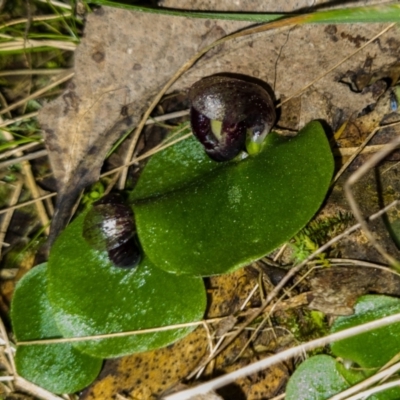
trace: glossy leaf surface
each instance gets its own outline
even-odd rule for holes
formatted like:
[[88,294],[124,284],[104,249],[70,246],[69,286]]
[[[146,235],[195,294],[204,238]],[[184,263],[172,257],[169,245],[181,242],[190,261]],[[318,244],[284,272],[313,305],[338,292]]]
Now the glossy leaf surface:
[[[91,383],[96,377],[100,371],[103,361],[80,352],[69,343],[57,344],[18,346],[15,359],[18,373],[26,379],[54,393],[71,393],[82,389]],[[53,309],[48,299],[46,290],[47,282],[47,265],[43,264],[34,268],[19,281],[14,294],[11,311],[14,333],[18,341],[56,338],[61,336],[53,317]]]
[[[180,277],[165,272],[156,267],[145,257],[137,268],[129,270],[118,268],[111,264],[105,252],[93,250],[82,237],[82,224],[84,216],[80,216],[60,235],[52,249],[49,260],[49,296],[55,312],[55,316],[59,329],[65,337],[72,337],[123,332],[201,320],[204,312],[206,303],[204,285],[200,278],[184,276]],[[119,356],[166,346],[184,336],[195,327],[191,327],[160,332],[79,342],[73,343],[77,348],[89,354],[106,358]]]
[[311,122],[296,137],[288,138],[270,132],[266,139],[266,144],[261,154],[239,161],[233,161],[223,164],[207,160],[202,147],[192,138],[154,155],[145,168],[133,195],[135,216],[139,238],[144,251],[155,265],[169,272],[208,276],[229,272],[245,265],[265,255],[289,239],[310,220],[321,204],[328,189],[333,170],[333,158],[322,126],[317,122]]
[[322,400],[327,399],[340,392],[348,388],[349,384],[339,372],[338,367],[339,365],[334,358],[324,355],[319,355],[310,358],[302,363],[296,370],[289,380],[286,390],[285,400]]

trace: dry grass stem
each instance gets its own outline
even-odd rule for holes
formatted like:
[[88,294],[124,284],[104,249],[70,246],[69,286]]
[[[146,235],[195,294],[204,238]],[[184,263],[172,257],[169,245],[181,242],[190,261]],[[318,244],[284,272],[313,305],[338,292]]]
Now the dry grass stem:
[[54,6],[71,10],[72,8],[71,6],[65,3],[55,0],[37,0],[40,2],[53,5]]
[[55,192],[53,192],[32,200],[30,200],[20,204],[13,206],[5,208],[7,209],[0,210],[0,215],[5,213],[11,210],[16,210],[14,209],[22,208],[29,205],[33,204],[39,201],[42,201],[49,198],[56,196],[58,194]]
[[254,294],[257,290],[259,288],[259,284],[257,283],[256,283],[253,288],[250,292],[246,299],[244,301],[240,308],[240,311],[243,311],[248,303],[250,301]]
[[42,400],[64,400],[63,398],[56,395],[30,382],[19,376],[15,376],[14,381],[15,386],[19,389],[36,397]]
[[[25,183],[33,198],[38,200],[40,197],[40,192],[35,179],[30,165],[28,161],[22,161],[22,171],[25,178]],[[37,201],[35,204],[38,214],[40,220],[46,234],[49,235],[49,230],[50,222],[46,210],[42,201]]]
[[188,134],[183,136],[163,146],[159,147],[158,146],[155,148],[142,155],[131,160],[129,163],[119,167],[113,169],[101,175],[101,177],[104,177],[110,175],[119,171],[125,168],[151,156],[179,142],[188,138],[193,134],[191,133]]
[[270,367],[278,363],[286,361],[296,356],[300,356],[304,353],[340,340],[355,336],[363,333],[369,331],[400,322],[400,313],[399,313],[354,327],[320,338],[311,341],[289,349],[246,366],[240,369],[222,376],[190,389],[182,391],[178,393],[164,397],[163,400],[184,400],[200,394],[204,394],[229,384],[237,380]]
[[182,328],[204,325],[205,322],[210,323],[215,323],[220,321],[224,318],[214,318],[206,321],[197,321],[154,328],[143,329],[139,330],[112,333],[108,334],[94,335],[82,337],[63,338],[55,339],[48,339],[27,341],[23,341],[17,342],[18,346],[50,344],[65,343],[80,342],[90,340],[103,339],[119,337],[124,337],[134,335],[138,335],[172,330]]
[[16,102],[1,110],[0,111],[0,115],[2,115],[26,103],[30,100],[37,98],[51,89],[67,81],[73,77],[74,73],[70,73],[60,78],[54,82],[24,98]]
[[[8,167],[8,166],[23,162],[47,156],[48,153],[46,149],[45,149],[35,152],[31,153],[12,159],[4,161],[0,163],[0,169],[2,169]],[[37,145],[37,143],[34,144]]]
[[7,119],[1,122],[0,123],[0,127],[2,127],[10,125],[20,121],[32,118],[37,116],[38,115],[38,111],[26,114],[25,114],[21,116],[10,119]]
[[[45,47],[56,48],[61,50],[72,51],[76,50],[77,45],[76,43],[58,40],[40,40],[24,39],[12,38],[12,41],[8,42],[4,42],[0,44],[0,52],[11,51],[16,51],[25,50],[28,48],[40,48]],[[1,36],[5,35],[0,35]]]
[[149,117],[147,121],[146,120],[145,125],[149,125],[154,124],[158,122],[164,121],[189,115],[190,110],[188,109],[180,111],[179,111],[155,117]]
[[[22,152],[30,149],[39,145],[42,142],[32,142],[27,144],[18,146],[18,147],[13,148],[10,150],[0,154],[0,160],[3,159],[8,158],[20,152]],[[0,163],[0,167],[1,169],[1,165]]]
[[[336,182],[343,173],[354,160],[362,151],[377,132],[382,129],[385,128],[399,125],[399,121],[394,123],[378,127],[373,130],[359,147],[358,147],[356,152],[354,152],[337,173],[331,183],[331,187]],[[381,151],[384,146],[383,145],[380,149]]]
[[[373,268],[383,270],[399,276],[400,276],[400,273],[385,265],[381,265],[376,263],[368,262],[362,260],[352,259],[329,258],[328,258],[327,260],[334,266],[342,266],[355,265],[369,268]],[[317,267],[320,268],[325,268],[323,267]]]
[[282,393],[282,394],[272,398],[269,400],[280,400],[284,399],[286,394],[284,393]]
[[392,265],[398,267],[399,265],[398,261],[384,250],[382,246],[377,241],[369,229],[356,202],[352,192],[352,187],[360,178],[366,174],[368,170],[375,166],[395,149],[400,145],[400,136],[385,146],[381,152],[375,154],[368,160],[353,174],[350,177],[345,184],[344,188],[347,199],[355,217],[358,221],[368,239],[384,258]]
[[400,386],[400,379],[397,380],[393,381],[392,381],[364,391],[357,394],[353,396],[347,398],[346,400],[352,400],[365,399],[369,397],[373,394],[378,393],[391,388]]
[[[11,210],[6,213],[1,220],[0,227],[0,243],[3,243],[5,237],[11,220],[13,215],[13,210]],[[20,195],[22,190],[23,185],[22,182],[17,182],[16,184],[9,200],[9,204],[12,206],[16,204],[17,204]],[[0,260],[1,258],[2,252],[2,248],[0,245]]]
[[[309,298],[312,292],[306,292],[299,295],[286,300],[282,299],[287,296],[285,294],[279,298],[276,303],[267,307],[263,310],[263,314],[265,315],[263,319],[254,330],[254,331],[248,340],[243,347],[243,348],[235,359],[238,360],[244,352],[244,351],[255,339],[259,332],[265,329],[264,326],[267,321],[271,321],[271,317],[274,312],[296,308],[303,306],[308,305],[310,301]],[[289,291],[293,290],[300,282],[296,282],[296,284],[291,287]],[[301,278],[304,279],[304,277]]]
[[[52,69],[33,69],[13,70],[9,70],[0,72],[0,77],[7,76],[15,76],[36,75],[54,75],[68,73],[72,73],[74,69],[68,68],[56,68]],[[30,114],[26,114],[25,116]]]
[[400,363],[398,363],[388,368],[377,373],[361,382],[342,392],[328,399],[331,400],[345,400],[350,396],[361,391],[378,382],[382,379],[384,379],[392,375],[400,370]]
[[336,156],[342,156],[340,157],[347,156],[352,156],[356,153],[357,155],[362,154],[366,154],[375,153],[381,150],[386,145],[369,145],[371,146],[366,146],[360,150],[360,147],[356,147],[338,148],[333,149],[333,154]]
[[[28,189],[31,193],[33,198],[36,199],[40,197],[39,192],[30,164],[26,161],[22,161],[21,166],[22,167],[21,171],[24,178],[25,183]],[[45,207],[42,202],[38,201],[35,204],[38,214],[40,220],[42,224],[45,228],[47,235],[49,231],[49,219],[46,213]],[[8,131],[3,131],[3,135],[5,140],[12,141],[13,139],[12,135]],[[21,151],[14,154],[22,157],[23,155]],[[7,207],[8,211],[12,213],[11,207]]]
[[4,28],[19,24],[34,22],[41,21],[46,21],[57,20],[63,17],[68,17],[72,15],[71,12],[66,12],[68,13],[63,13],[59,15],[48,15],[34,16],[29,19],[27,18],[23,18],[12,20],[2,25],[0,25],[0,30]]
[[16,368],[14,360],[14,350],[10,343],[3,321],[0,318],[0,334],[2,338],[3,343],[2,344],[5,348],[5,353],[7,357],[7,360],[9,364],[8,369],[9,374],[11,375],[15,375],[16,373]]
[[[198,321],[152,328],[130,331],[79,337],[49,339],[45,339],[26,341],[21,341],[17,342],[18,347],[19,346],[53,344],[79,342],[90,340],[105,339],[110,338],[131,336],[172,330],[177,329],[203,325],[207,333],[208,330],[209,332],[208,325],[220,322],[230,317],[229,315],[225,317],[221,317]],[[262,310],[265,313],[275,311],[285,310],[299,307],[308,303],[308,297],[310,293],[306,292],[287,300],[280,302],[280,304],[275,304]],[[252,314],[257,313],[261,308],[256,308],[252,310]]]
[[284,243],[286,244],[282,245],[275,257],[273,259],[274,262],[277,262],[284,252],[287,247],[288,243]]

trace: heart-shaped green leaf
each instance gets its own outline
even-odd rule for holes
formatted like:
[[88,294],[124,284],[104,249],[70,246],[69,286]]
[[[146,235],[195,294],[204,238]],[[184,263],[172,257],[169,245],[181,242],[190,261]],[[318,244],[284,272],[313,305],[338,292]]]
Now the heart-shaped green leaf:
[[206,159],[203,150],[193,138],[180,143],[155,155],[147,164],[132,196],[139,238],[145,252],[155,265],[167,271],[179,274],[211,275],[229,272],[260,258],[289,239],[310,220],[321,204],[328,189],[333,170],[333,158],[322,126],[317,122],[312,122],[295,137],[289,138],[272,133],[267,136],[265,148],[259,155],[239,161],[221,164]]
[[[82,353],[68,343],[52,344],[18,346],[15,359],[18,373],[28,380],[54,393],[72,393],[82,389],[91,383],[97,377],[102,365],[102,360]],[[18,341],[24,341],[62,337],[53,318],[53,310],[47,296],[47,265],[43,264],[34,268],[19,281],[14,293],[11,310],[12,321],[15,335]]]
[[[331,345],[332,352],[337,356],[351,360],[364,368],[380,368],[385,364],[393,357],[400,352],[400,345],[399,341],[400,333],[400,323],[397,323],[377,329],[346,339],[336,342]],[[338,317],[332,326],[330,331],[335,332],[352,327],[390,315],[400,312],[400,299],[392,297],[379,295],[367,295],[359,298],[354,308],[355,312],[353,315]]]
[[[82,237],[83,214],[69,225],[57,240],[52,249],[49,260],[49,297],[53,307],[57,324],[64,337],[78,337],[123,332],[170,325],[201,320],[203,316],[206,304],[204,285],[200,278],[186,276],[178,277],[154,267],[146,256],[136,269],[122,269],[114,266],[109,260],[106,252],[94,251]],[[152,333],[140,334],[114,338],[109,338],[73,343],[76,347],[82,351],[95,356],[107,358],[148,350],[165,346],[184,336],[195,328],[190,327]]]

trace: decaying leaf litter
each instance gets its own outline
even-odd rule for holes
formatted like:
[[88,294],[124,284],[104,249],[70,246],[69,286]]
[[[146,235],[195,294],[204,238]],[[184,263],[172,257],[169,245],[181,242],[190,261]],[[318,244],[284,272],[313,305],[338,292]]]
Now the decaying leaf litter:
[[[250,54],[249,56],[251,59],[252,54],[258,54],[258,58],[259,56],[261,51],[259,47],[258,49],[258,53],[251,53],[250,49],[254,48],[255,45],[257,45],[257,40],[253,40],[250,45],[247,39],[242,39],[237,42],[244,42],[231,49],[227,48],[223,48],[228,45],[225,44],[222,46],[224,46],[218,53],[214,55],[210,55],[208,59],[203,61],[203,65],[201,60],[198,64],[199,68],[199,69],[197,73],[198,74],[196,78],[192,78],[193,80],[194,81],[200,77],[203,76],[208,75],[215,72],[220,72],[222,70],[226,70],[228,65],[232,68],[234,69],[229,72],[233,72],[246,73],[250,75],[256,75],[256,73],[257,69],[252,69],[252,71],[246,69],[246,66],[240,65],[235,67],[232,63],[228,61],[224,61],[223,57],[224,53],[224,52],[234,54],[236,58],[238,53],[240,54],[240,51],[244,51],[246,55]],[[355,107],[351,109],[351,100],[349,100],[350,105],[348,105],[344,112],[348,111],[347,112],[347,115],[345,112],[345,117],[343,117],[341,121],[339,117],[335,117],[339,119],[336,122],[336,126],[337,128],[340,124],[342,122],[348,118],[351,114],[364,108],[365,105],[369,104],[369,102],[373,102],[373,95],[371,99],[371,96],[369,99],[365,100],[364,99],[365,103],[361,102],[362,106],[360,104],[360,108]],[[328,102],[327,101],[325,97],[326,93],[330,93],[330,91],[325,89],[321,89],[319,90],[323,93],[318,93],[318,90],[313,91],[312,94],[318,103]],[[283,32],[283,37],[282,42],[285,42],[285,45],[281,48],[285,49],[287,45],[291,43],[288,39],[287,41],[287,37],[289,34],[289,39],[291,39],[294,32],[295,34],[296,30],[296,29],[291,30],[288,35],[288,32]],[[301,71],[303,74],[305,69],[304,65],[316,65],[312,63],[311,62],[311,58],[313,58],[311,55],[309,58],[305,57],[303,67],[300,67],[296,64],[297,69],[294,70]],[[212,66],[213,60],[216,60],[222,63],[217,67],[213,67],[215,68],[213,71],[212,67],[209,73],[207,70],[206,64],[211,63]],[[326,116],[324,113],[324,117],[335,127],[335,123],[334,116],[330,114],[328,116],[328,112],[326,112]],[[264,75],[264,69],[267,64],[264,59],[264,66],[261,62],[259,65],[262,65],[261,74],[263,74],[262,76],[267,82],[271,82],[271,80],[270,79],[266,79],[267,74]],[[316,113],[316,114],[304,119],[304,123],[305,122],[313,118],[320,117],[321,115],[314,109],[315,110],[310,112],[312,113],[312,112]],[[301,99],[301,110],[310,108],[312,107],[303,104],[303,99]],[[88,115],[88,114],[87,110],[83,111],[84,116],[80,116],[85,122]],[[345,35],[350,35],[348,30],[346,30],[344,35],[342,35],[343,32],[338,31],[342,34],[341,35],[337,37],[349,37]],[[345,105],[347,104],[346,101],[341,102],[338,98],[336,104]],[[298,79],[298,73],[297,75],[297,83],[300,83],[301,88],[301,84],[305,81],[302,79]],[[89,106],[89,109],[96,109],[96,107],[100,107],[100,105],[93,105]],[[279,94],[283,95],[283,89],[281,94],[278,90],[277,91],[276,89],[277,97],[280,98]],[[73,100],[70,101],[72,102],[68,102],[68,100],[65,100],[66,104],[73,105]],[[100,97],[101,99],[103,93],[108,91],[106,89],[105,91],[101,91],[101,93]],[[285,54],[284,52],[283,54],[283,58],[282,58],[282,54],[281,52],[280,58],[285,59]],[[251,63],[253,64],[250,63],[252,68],[254,68],[255,64],[257,67],[257,64]],[[183,87],[188,87],[186,86],[190,83],[183,83]],[[274,63],[270,62],[271,69],[273,69],[273,64]],[[71,162],[71,160],[67,158],[67,164]],[[221,25],[218,25],[218,26],[215,30],[219,31],[219,26]],[[291,52],[286,53],[287,54],[297,54],[295,53]],[[292,82],[291,87],[291,88],[296,84]],[[311,38],[306,38],[308,39],[306,40],[311,42]],[[380,71],[380,69],[379,65],[376,70]],[[355,96],[358,101],[360,96]],[[361,56],[360,62],[364,61]],[[326,65],[327,63],[323,63],[319,65]],[[365,64],[354,64],[358,66]],[[332,33],[332,29],[329,30],[330,34]],[[279,90],[278,81],[277,79],[277,81],[277,86]],[[379,32],[379,29],[377,29],[377,30],[373,32]],[[203,71],[201,68],[205,69],[205,73],[203,73],[204,69]],[[227,27],[225,31],[229,32]],[[191,72],[189,70],[188,76],[189,76]],[[286,93],[291,93],[291,91],[287,91]],[[291,62],[293,62],[293,58],[291,58]],[[218,71],[218,67],[222,68]],[[79,162],[78,158],[75,162]],[[335,60],[335,57],[332,57],[333,60]],[[103,125],[103,127],[106,126],[106,127],[109,125]],[[320,55],[321,52],[316,53]],[[333,89],[333,93],[338,93],[334,91]],[[107,97],[109,94],[104,95]],[[305,46],[302,46],[302,50]],[[330,56],[333,53],[329,53]],[[337,81],[335,83],[339,85]],[[111,92],[114,89],[110,89]],[[72,98],[74,98],[74,95],[72,95]],[[324,110],[318,110],[322,112]],[[319,33],[322,34],[321,30]],[[324,28],[323,26],[319,28]],[[264,43],[264,48],[266,47]],[[289,75],[294,75],[293,73]],[[261,34],[258,36],[262,36]],[[325,55],[325,57],[327,56],[329,55]],[[378,63],[380,62],[378,59]],[[384,64],[382,65],[386,65],[388,64]],[[67,99],[69,98],[67,95]],[[120,104],[124,104],[126,103],[122,103]],[[107,103],[106,99],[105,102]],[[390,60],[393,61],[393,59]],[[333,104],[335,104],[334,101]],[[354,103],[357,104],[357,102]],[[236,29],[231,29],[234,30]],[[78,125],[79,127],[79,122]]]

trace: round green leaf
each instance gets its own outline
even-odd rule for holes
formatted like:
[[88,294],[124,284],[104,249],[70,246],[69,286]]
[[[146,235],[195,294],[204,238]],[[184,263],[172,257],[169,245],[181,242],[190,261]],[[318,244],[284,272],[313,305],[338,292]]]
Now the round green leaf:
[[319,355],[310,358],[302,363],[296,370],[289,380],[287,385],[285,399],[288,400],[324,400],[329,398],[336,394],[346,389],[350,386],[338,370],[339,364],[332,357],[324,355]]
[[[80,216],[60,235],[52,249],[49,260],[49,297],[54,309],[56,322],[64,337],[78,337],[122,332],[170,325],[201,320],[203,316],[206,304],[204,285],[201,278],[171,275],[155,267],[146,256],[136,269],[124,269],[113,266],[107,257],[107,253],[93,250],[82,237],[82,225],[84,216]],[[124,337],[100,339],[81,342],[74,342],[74,346],[89,354],[100,357],[116,357],[131,353],[145,351],[165,346],[188,334],[194,328],[190,327],[148,334],[130,335]]]
[[246,265],[270,252],[297,233],[309,220],[319,208],[327,192],[333,171],[333,158],[322,126],[317,122],[312,122],[295,137],[287,138],[271,132],[267,137],[265,147],[261,153],[238,162],[216,163],[205,159],[204,153],[194,139],[188,139],[184,145],[180,143],[154,156],[147,165],[132,196],[139,238],[145,252],[155,265],[167,271],[179,274],[210,275],[225,273]]
[[[90,384],[97,377],[102,365],[102,360],[82,353],[67,343],[59,344],[36,345],[18,346],[15,359],[17,370],[22,377],[54,393],[70,393],[78,391]],[[11,308],[11,314],[14,333],[18,341],[22,341],[53,338],[62,337],[54,320],[52,307],[48,299],[46,290],[47,282],[47,265],[43,264],[34,268],[20,280],[15,290]]]
[[[393,357],[400,352],[400,323],[396,323],[358,335],[354,337],[346,339],[336,342],[331,345],[332,352],[337,356],[354,361],[363,368],[380,368],[385,364]],[[367,295],[359,298],[355,307],[355,313],[349,316],[345,316],[337,318],[331,328],[332,333],[349,328],[390,315],[400,312],[400,299],[392,297],[379,295]]]

